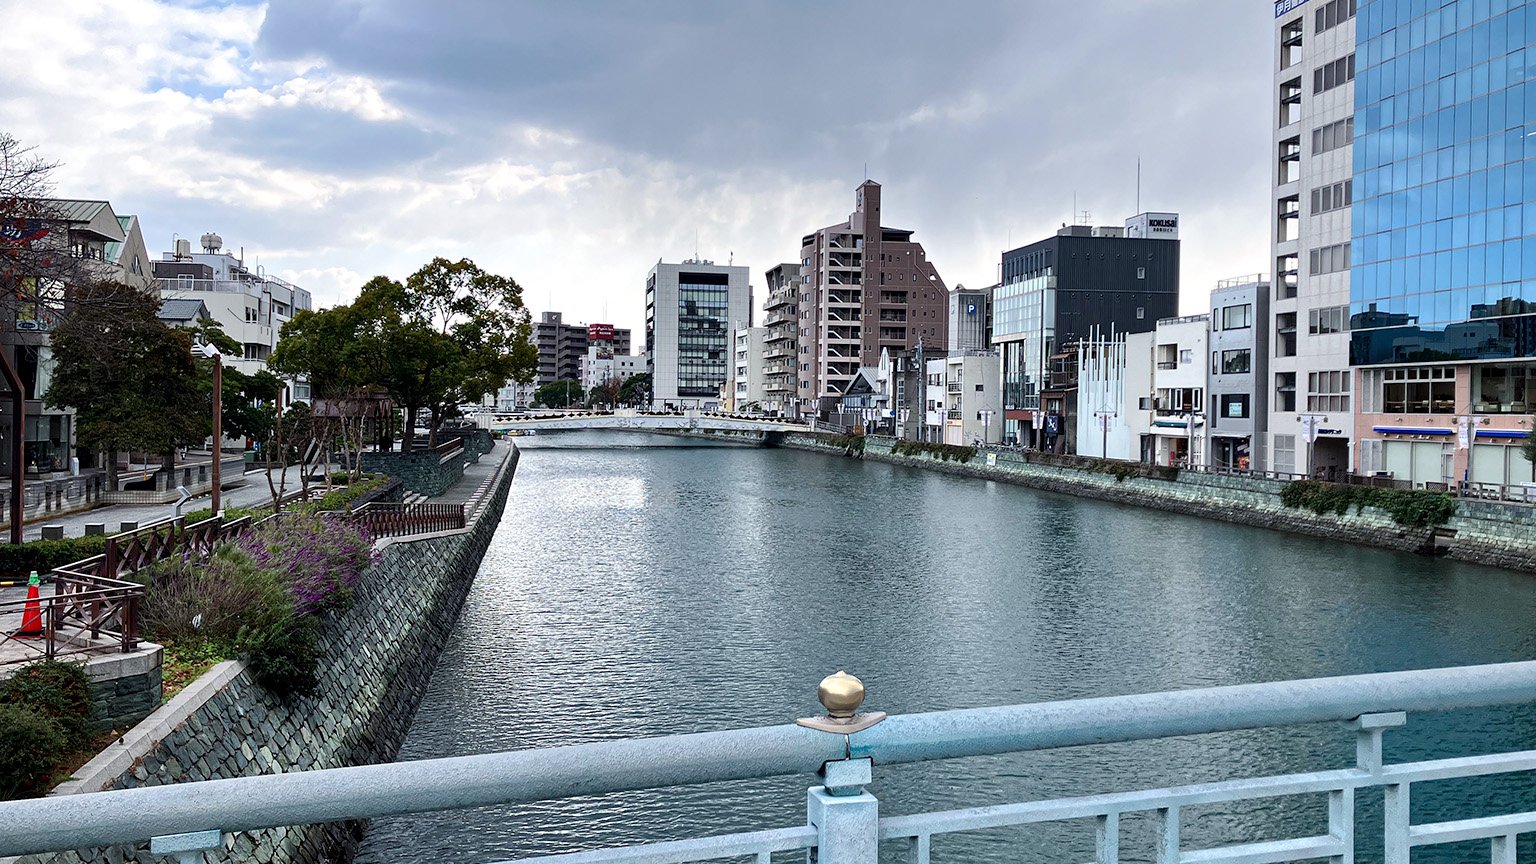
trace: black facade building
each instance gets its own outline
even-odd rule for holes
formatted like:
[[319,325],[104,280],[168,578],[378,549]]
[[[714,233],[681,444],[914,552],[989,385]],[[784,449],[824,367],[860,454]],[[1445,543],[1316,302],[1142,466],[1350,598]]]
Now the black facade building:
[[1047,429],[1063,430],[1068,419],[1047,409],[1040,399],[1050,373],[1050,359],[1066,346],[1099,334],[1151,332],[1159,319],[1178,315],[1180,262],[1177,213],[1145,213],[1126,221],[1126,227],[1064,226],[1056,236],[1003,253],[1002,280],[993,293],[993,343],[1001,352],[1004,437],[1041,447]]

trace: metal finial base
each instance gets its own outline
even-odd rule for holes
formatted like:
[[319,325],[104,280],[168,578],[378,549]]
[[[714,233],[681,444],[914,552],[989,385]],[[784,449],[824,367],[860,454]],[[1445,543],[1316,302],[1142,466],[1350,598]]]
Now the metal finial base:
[[867,729],[879,723],[887,717],[886,712],[877,711],[859,714],[846,718],[839,718],[828,716],[796,719],[796,725],[829,733],[849,735]]

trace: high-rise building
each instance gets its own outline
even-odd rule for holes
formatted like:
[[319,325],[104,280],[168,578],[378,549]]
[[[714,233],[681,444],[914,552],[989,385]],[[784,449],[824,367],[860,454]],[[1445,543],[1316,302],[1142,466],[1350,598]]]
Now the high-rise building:
[[784,262],[766,272],[767,292],[764,323],[765,329],[763,367],[763,409],[765,413],[781,416],[794,416],[797,406],[797,353],[799,324],[800,264]]
[[991,348],[992,322],[992,295],[996,285],[977,290],[958,285],[948,295],[948,339],[947,348],[950,353],[987,350]]
[[1283,0],[1276,4],[1273,160],[1272,256],[1275,262],[1269,320],[1271,392],[1267,452],[1258,456],[1269,471],[1336,475],[1348,468],[1355,427],[1351,411],[1349,337],[1345,323],[1351,291],[1351,205],[1356,191],[1353,180],[1356,93],[1355,0]]
[[993,291],[992,343],[1001,353],[1004,439],[1041,447],[1045,435],[1067,434],[1062,417],[1046,411],[1041,399],[1051,358],[1082,339],[1152,331],[1159,319],[1177,315],[1179,284],[1178,215],[1170,213],[1144,213],[1127,220],[1125,227],[1064,226],[1055,236],[1003,253],[1001,282]]
[[913,231],[886,227],[881,224],[881,185],[867,180],[857,189],[855,210],[846,222],[813,231],[802,239],[799,306],[798,391],[801,408],[808,413],[837,400],[860,368],[877,365],[882,349],[894,353],[909,350],[922,341],[934,347],[947,344],[947,288],[919,243],[912,240]]
[[[1358,442],[1355,467],[1366,474],[1384,473],[1416,485],[1473,483],[1477,495],[1532,481],[1532,466],[1517,446],[1531,434],[1536,400],[1536,25],[1536,9],[1528,3],[1477,0],[1425,3],[1361,0],[1353,27],[1357,73],[1353,106],[1354,139],[1352,244],[1347,323],[1330,308],[1306,319],[1310,330],[1348,332],[1356,372],[1354,405],[1327,406],[1353,409]],[[1306,16],[1310,35],[1325,4],[1315,3]]]
[[752,324],[752,298],[749,268],[742,266],[721,266],[709,261],[688,260],[676,265],[658,261],[646,279],[646,319],[648,364],[652,377],[652,403],[657,408],[718,408],[721,388],[728,380],[733,357],[732,330]]

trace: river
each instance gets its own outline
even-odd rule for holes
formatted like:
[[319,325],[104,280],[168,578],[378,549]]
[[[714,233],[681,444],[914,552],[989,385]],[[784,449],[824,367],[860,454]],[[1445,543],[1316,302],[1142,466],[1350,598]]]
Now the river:
[[[843,668],[866,681],[871,708],[900,713],[1344,674],[1530,659],[1536,655],[1536,577],[919,471],[796,451],[705,445],[623,433],[574,433],[528,438],[501,524],[399,758],[410,759],[783,723],[819,712],[814,690],[820,677]],[[802,824],[808,776],[375,820],[358,861],[484,862],[603,846]],[[1352,765],[1353,733],[1331,724],[875,769],[882,815]],[[1409,727],[1387,733],[1388,761],[1528,748],[1536,738],[1536,710],[1523,707],[1410,717]],[[1311,797],[1194,811],[1186,817],[1185,848],[1326,832],[1325,801]],[[934,861],[1080,861],[1092,858],[1092,824],[1074,823],[935,838]],[[1486,786],[1469,781],[1414,790],[1414,821],[1530,809],[1536,787],[1526,778]],[[1125,821],[1124,861],[1146,860],[1151,848],[1151,820]],[[1417,851],[1413,861],[1487,860],[1487,843]],[[1358,830],[1370,837],[1380,826],[1380,795],[1362,795]],[[1467,813],[1465,801],[1490,795],[1495,806]]]

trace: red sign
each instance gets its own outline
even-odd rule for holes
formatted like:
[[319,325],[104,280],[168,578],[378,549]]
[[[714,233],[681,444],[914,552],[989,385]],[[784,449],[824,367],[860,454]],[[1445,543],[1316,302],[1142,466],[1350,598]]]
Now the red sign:
[[588,324],[588,337],[589,341],[614,341],[615,335],[615,329],[613,325],[609,324]]

